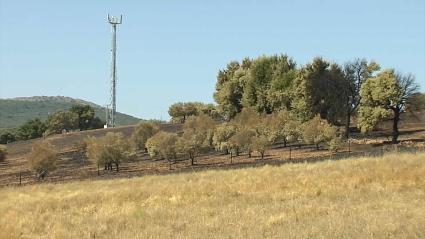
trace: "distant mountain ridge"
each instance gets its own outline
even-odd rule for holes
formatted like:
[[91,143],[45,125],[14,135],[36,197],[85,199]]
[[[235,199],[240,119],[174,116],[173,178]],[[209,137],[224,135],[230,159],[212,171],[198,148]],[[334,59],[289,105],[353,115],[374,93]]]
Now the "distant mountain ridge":
[[[0,128],[13,128],[21,125],[30,119],[39,118],[44,120],[47,119],[48,115],[61,110],[65,110],[70,108],[74,105],[91,105],[95,110],[96,116],[103,120],[105,119],[105,108],[91,102],[79,99],[75,99],[70,97],[60,96],[33,96],[31,97],[20,97],[5,99],[0,99]],[[128,125],[137,124],[141,119],[125,114],[117,112],[116,119],[118,125]]]

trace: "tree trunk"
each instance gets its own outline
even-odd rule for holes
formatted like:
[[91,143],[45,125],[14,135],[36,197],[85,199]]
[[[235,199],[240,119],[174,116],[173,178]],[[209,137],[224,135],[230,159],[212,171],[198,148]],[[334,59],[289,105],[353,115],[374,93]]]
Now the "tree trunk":
[[233,153],[234,152],[230,151],[230,161],[232,162],[230,162],[232,165],[233,157]]
[[114,163],[116,164],[116,170],[118,173],[119,169],[119,164],[118,163]]
[[394,111],[393,125],[392,138],[392,142],[393,144],[397,144],[398,142],[399,131],[398,130],[398,123],[400,119],[400,111],[397,109],[396,109],[392,111]]
[[264,158],[264,153],[266,153],[262,151],[261,153],[260,151],[261,157],[262,161]]
[[287,147],[287,142],[286,137],[283,141],[284,145],[284,147]]
[[346,121],[345,128],[344,136],[347,140],[349,138],[350,130],[351,114],[350,110],[348,110],[347,113],[346,117]]
[[251,158],[251,151],[249,149],[248,154],[248,158]]
[[194,165],[194,155],[190,155],[191,163],[191,165]]
[[316,150],[319,150],[319,144],[316,144]]

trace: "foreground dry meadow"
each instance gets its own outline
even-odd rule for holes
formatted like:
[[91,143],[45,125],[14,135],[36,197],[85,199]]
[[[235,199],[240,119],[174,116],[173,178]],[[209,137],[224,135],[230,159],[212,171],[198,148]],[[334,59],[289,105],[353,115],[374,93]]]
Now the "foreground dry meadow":
[[74,182],[63,184],[49,184],[0,189],[0,238],[425,238],[425,153],[388,155],[382,158],[365,158],[309,164],[294,164],[277,167],[267,166],[261,168],[215,171],[111,180]]

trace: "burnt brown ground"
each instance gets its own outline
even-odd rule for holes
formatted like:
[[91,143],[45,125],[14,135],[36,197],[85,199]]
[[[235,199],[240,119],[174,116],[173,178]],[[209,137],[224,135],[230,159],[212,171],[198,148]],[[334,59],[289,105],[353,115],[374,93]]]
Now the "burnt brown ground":
[[[183,158],[170,166],[169,162],[158,158],[151,159],[146,153],[139,152],[136,159],[131,162],[122,163],[118,172],[105,171],[101,168],[98,175],[97,165],[87,160],[85,154],[76,149],[76,145],[88,136],[99,137],[104,135],[108,132],[121,132],[126,137],[130,137],[135,126],[126,126],[114,128],[85,131],[52,136],[46,139],[60,152],[57,170],[51,173],[45,181],[50,182],[63,182],[73,180],[93,180],[120,177],[130,177],[154,174],[174,173],[187,172],[218,168],[222,169],[259,166],[266,164],[278,164],[300,162],[311,162],[323,160],[345,158],[351,155],[378,155],[396,149],[404,149],[423,150],[425,138],[425,126],[424,113],[413,119],[401,121],[400,134],[401,145],[396,148],[388,144],[391,134],[389,122],[382,124],[380,130],[367,135],[356,133],[352,135],[353,139],[350,145],[350,155],[348,151],[348,144],[344,143],[343,147],[337,154],[331,155],[328,150],[317,150],[308,145],[285,147],[277,144],[267,151],[265,159],[261,160],[255,152],[251,158],[244,154],[234,157],[231,162],[229,155],[224,155],[219,152],[212,152],[206,153],[196,158],[195,165],[191,166],[189,160]],[[0,163],[0,186],[19,185],[21,179],[21,184],[28,184],[39,183],[34,174],[28,168],[26,158],[31,149],[31,144],[40,139],[16,142],[7,145],[8,149],[8,155],[6,160]],[[162,131],[177,132],[181,131],[181,125],[175,124],[161,124]]]

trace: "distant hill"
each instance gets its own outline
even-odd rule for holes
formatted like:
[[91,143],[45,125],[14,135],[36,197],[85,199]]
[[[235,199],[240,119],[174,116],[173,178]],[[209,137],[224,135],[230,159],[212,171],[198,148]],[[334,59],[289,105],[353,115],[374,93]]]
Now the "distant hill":
[[[95,110],[96,116],[103,120],[105,119],[105,109],[97,104],[79,99],[74,99],[69,97],[59,96],[36,96],[32,97],[22,97],[7,99],[0,99],[0,128],[12,128],[17,127],[29,120],[34,118],[47,119],[48,115],[60,110],[68,109],[77,104],[84,105],[91,105]],[[129,125],[136,124],[141,120],[135,117],[121,113],[117,113],[116,117],[117,125]]]

